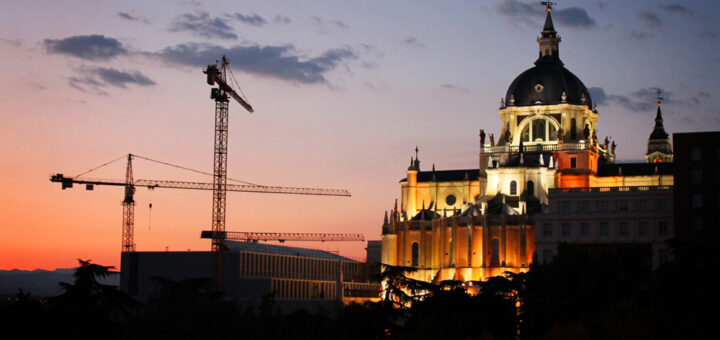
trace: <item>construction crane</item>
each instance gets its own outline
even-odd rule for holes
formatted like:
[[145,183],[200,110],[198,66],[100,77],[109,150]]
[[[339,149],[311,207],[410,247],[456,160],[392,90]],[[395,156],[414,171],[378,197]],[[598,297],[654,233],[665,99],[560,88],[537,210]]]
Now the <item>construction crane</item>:
[[[128,154],[125,180],[115,179],[99,179],[76,176],[71,178],[59,173],[51,176],[50,181],[61,183],[62,189],[73,188],[73,184],[85,185],[87,190],[93,190],[95,185],[124,186],[122,241],[122,252],[135,252],[134,233],[134,208],[135,204],[134,195],[136,187],[146,187],[150,189],[161,188],[207,190],[214,190],[214,183],[210,183],[183,181],[140,179],[134,180],[133,175],[132,159],[136,157],[156,162],[156,161],[145,157]],[[237,192],[266,193],[308,195],[351,197],[347,190],[269,186],[251,184],[228,184],[225,190]],[[167,165],[174,165],[162,162]]]
[[[227,177],[228,118],[229,95],[249,112],[254,112],[252,106],[245,100],[227,83],[228,63],[227,57],[223,55],[220,64],[208,65],[204,72],[207,76],[207,85],[214,86],[217,82],[218,88],[212,88],[210,98],[215,101],[215,127],[214,150],[213,195],[212,220],[212,232],[225,232],[225,225]],[[223,282],[223,262],[224,240],[219,238],[213,238],[211,248],[213,255],[213,266],[212,270],[215,287],[218,291],[222,290]]]
[[201,238],[210,239],[219,238],[227,240],[243,241],[255,243],[259,241],[278,241],[283,244],[286,241],[318,241],[322,242],[331,241],[364,241],[364,234],[323,233],[287,233],[265,232],[214,232],[209,230],[201,231]]

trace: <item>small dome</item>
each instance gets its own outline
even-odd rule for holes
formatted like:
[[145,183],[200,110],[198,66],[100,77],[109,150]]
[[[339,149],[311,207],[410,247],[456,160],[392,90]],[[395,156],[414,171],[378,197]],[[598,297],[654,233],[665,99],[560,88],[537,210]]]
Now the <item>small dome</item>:
[[559,62],[546,62],[538,61],[535,66],[522,73],[513,81],[508,89],[505,100],[507,106],[553,105],[563,103],[579,105],[585,105],[592,109],[592,103],[591,98],[584,84],[573,73],[568,70]]

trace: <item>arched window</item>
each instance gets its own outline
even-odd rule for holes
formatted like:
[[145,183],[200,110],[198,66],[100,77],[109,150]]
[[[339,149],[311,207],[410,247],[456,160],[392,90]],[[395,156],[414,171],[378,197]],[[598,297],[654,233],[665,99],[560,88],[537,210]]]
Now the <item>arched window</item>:
[[499,256],[499,245],[500,247],[499,241],[497,238],[493,238],[491,242],[491,266],[498,266],[500,265]]
[[526,191],[527,195],[534,196],[534,182],[532,181],[527,181],[526,186]]
[[517,182],[515,181],[511,181],[510,184],[510,195],[517,195]]
[[411,248],[411,265],[416,268],[419,264],[419,246],[417,242],[413,242]]
[[572,140],[576,140],[577,139],[576,130],[576,119],[574,118],[572,118],[570,122],[570,137]]
[[521,133],[521,140],[525,143],[538,142],[557,141],[557,129],[554,123],[543,117],[532,118],[523,129]]

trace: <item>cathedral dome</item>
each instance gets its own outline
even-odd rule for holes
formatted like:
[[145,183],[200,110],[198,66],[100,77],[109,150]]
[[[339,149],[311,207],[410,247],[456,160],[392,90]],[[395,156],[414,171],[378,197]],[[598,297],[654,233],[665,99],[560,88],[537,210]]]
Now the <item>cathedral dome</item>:
[[535,63],[536,66],[529,69],[519,75],[511,84],[506,94],[505,105],[511,106],[551,105],[565,103],[579,105],[585,105],[592,109],[592,102],[586,87],[575,75],[565,68],[559,57],[559,44],[561,40],[554,28],[551,15],[551,7],[547,4],[547,17],[541,35],[537,40],[539,44],[539,57]]
[[564,67],[561,62],[543,61],[538,61],[535,66],[529,69],[519,75],[511,84],[506,94],[505,103],[509,106],[551,105],[565,103],[579,105],[586,105],[591,109],[591,98],[585,86],[580,79]]

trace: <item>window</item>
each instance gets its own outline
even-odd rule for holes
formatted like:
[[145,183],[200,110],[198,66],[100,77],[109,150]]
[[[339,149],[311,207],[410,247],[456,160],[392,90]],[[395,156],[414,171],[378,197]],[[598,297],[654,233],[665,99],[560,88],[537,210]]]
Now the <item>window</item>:
[[690,172],[690,183],[693,184],[698,184],[702,183],[702,169],[691,169]]
[[663,236],[667,235],[668,231],[668,222],[664,221],[660,221],[659,223],[658,221],[658,228],[657,233],[659,236]]
[[576,168],[577,162],[576,163],[576,159],[577,158],[574,157],[570,158],[570,168]]
[[668,252],[669,251],[663,249],[659,250],[659,257],[658,255],[659,260],[659,264],[662,265],[668,262],[669,258],[668,257]]
[[511,181],[510,184],[510,195],[517,195],[517,182],[515,181]]
[[608,211],[608,202],[606,201],[597,201],[597,211],[600,212],[604,212]]
[[521,133],[521,140],[524,142],[534,142],[557,141],[557,129],[553,123],[548,120],[544,118],[535,118],[528,123],[523,129]]
[[533,181],[527,181],[526,188],[526,193],[531,196],[534,196],[534,185]]
[[615,203],[617,203],[617,210],[623,212],[629,211],[628,210],[628,202],[625,200],[619,200]]
[[544,249],[546,250],[543,250],[543,263],[546,264],[551,262],[553,257],[553,251],[548,249]]
[[665,211],[668,209],[667,205],[667,201],[663,199],[658,199],[656,200],[655,201],[655,210],[658,211]]
[[693,193],[691,197],[691,207],[694,208],[701,208],[703,205],[703,198],[701,193]]
[[497,238],[493,238],[491,242],[491,266],[498,266],[500,265],[499,256],[499,241]]
[[572,118],[570,122],[570,139],[575,140],[577,139],[576,128],[576,119],[574,118]]
[[700,147],[692,147],[691,150],[691,160],[694,161],[701,161],[702,159],[702,151]]
[[570,237],[571,235],[571,224],[569,223],[562,223],[561,228],[561,235],[564,237]]
[[552,235],[552,224],[546,223],[543,225],[542,233],[543,231],[543,237],[551,237]]
[[643,237],[648,235],[648,222],[646,221],[641,221],[639,222],[638,223],[638,235]]
[[585,200],[582,200],[578,201],[578,211],[581,212],[588,212],[589,210],[589,202]]
[[609,234],[609,230],[608,223],[606,222],[600,222],[599,225],[599,232],[600,236],[608,236]]
[[447,205],[452,206],[456,203],[456,198],[455,196],[451,194],[452,195],[448,195],[445,200]]
[[417,267],[419,262],[418,260],[419,258],[419,246],[417,242],[413,242],[411,248],[411,262],[413,267]]
[[639,200],[635,202],[636,204],[636,211],[643,212],[647,211],[647,208],[648,204],[646,200]]
[[703,221],[702,217],[697,216],[693,218],[693,222],[692,224],[693,226],[693,230],[697,232],[701,231],[703,228]]
[[618,234],[621,236],[626,236],[629,234],[629,230],[628,223],[626,222],[619,222],[618,225]]
[[564,213],[569,212],[570,212],[570,202],[566,201],[562,201],[561,203],[560,201],[559,208],[560,212]]
[[581,236],[586,237],[590,236],[590,224],[586,222],[582,222],[581,224],[580,222],[580,232]]

